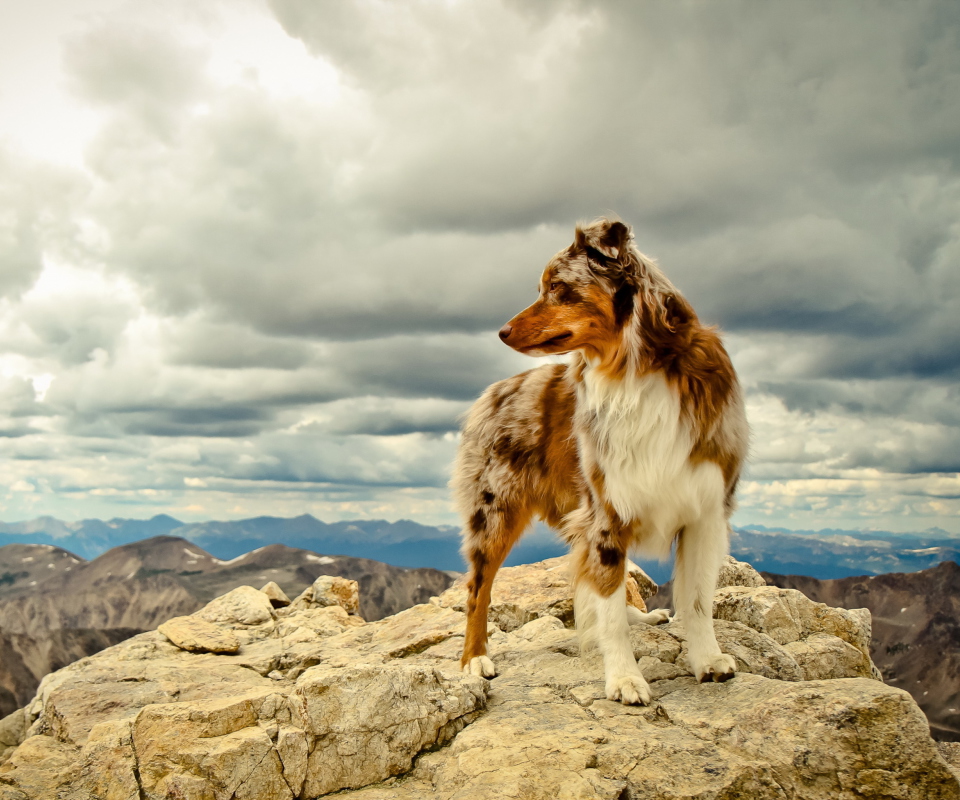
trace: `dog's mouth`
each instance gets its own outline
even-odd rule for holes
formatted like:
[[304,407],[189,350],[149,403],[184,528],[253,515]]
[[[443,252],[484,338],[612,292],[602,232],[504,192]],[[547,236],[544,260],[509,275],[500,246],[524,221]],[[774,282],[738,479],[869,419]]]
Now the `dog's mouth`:
[[565,345],[572,337],[572,332],[567,331],[537,344],[523,348],[524,352],[531,351],[537,351],[549,349],[556,347]]

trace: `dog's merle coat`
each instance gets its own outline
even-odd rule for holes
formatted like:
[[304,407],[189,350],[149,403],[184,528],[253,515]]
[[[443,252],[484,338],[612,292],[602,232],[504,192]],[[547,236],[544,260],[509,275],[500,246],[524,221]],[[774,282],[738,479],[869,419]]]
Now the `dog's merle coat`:
[[663,622],[666,613],[642,615],[626,607],[624,582],[627,553],[631,546],[661,558],[676,544],[675,590],[678,614],[687,632],[690,664],[699,679],[725,680],[733,675],[736,662],[719,650],[712,624],[712,596],[720,563],[728,548],[728,522],[748,438],[742,396],[733,368],[716,332],[700,323],[694,311],[653,262],[635,249],[629,229],[622,222],[603,219],[577,229],[574,243],[551,260],[541,276],[539,300],[511,320],[499,333],[505,344],[530,355],[573,353],[571,363],[543,366],[492,385],[467,415],[451,484],[464,521],[464,552],[470,566],[467,629],[462,663],[465,670],[490,677],[496,672],[486,653],[486,621],[493,578],[507,554],[535,516],[557,529],[573,549],[576,618],[583,646],[598,646],[604,656],[607,697],[629,703],[647,703],[651,695],[634,659],[627,632],[629,621]]

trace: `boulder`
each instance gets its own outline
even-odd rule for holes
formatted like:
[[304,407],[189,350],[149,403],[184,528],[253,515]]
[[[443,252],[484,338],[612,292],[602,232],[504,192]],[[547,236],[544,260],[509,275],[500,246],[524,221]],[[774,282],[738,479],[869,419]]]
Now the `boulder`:
[[270,581],[259,590],[266,595],[274,608],[279,608],[288,606],[291,602],[289,598],[276,582]]
[[[512,631],[541,616],[554,616],[571,628],[574,624],[573,594],[568,565],[568,555],[531,564],[499,569],[494,581],[488,619],[502,631]],[[630,562],[628,568],[628,603],[646,612],[645,600],[656,594],[658,587],[638,566]],[[465,612],[467,599],[466,583],[469,576],[463,575],[435,601],[441,606]]]
[[199,617],[193,616],[182,616],[173,618],[159,626],[158,631],[180,649],[194,652],[235,653],[240,649],[240,641],[231,631],[223,629]]
[[293,601],[292,606],[298,608],[311,609],[335,606],[339,606],[350,614],[359,614],[359,591],[358,582],[336,576],[321,575],[303,592]]
[[273,606],[266,595],[250,586],[240,586],[224,595],[213,600],[195,614],[200,618],[209,622],[236,623],[247,625],[257,625],[270,622],[274,619]]

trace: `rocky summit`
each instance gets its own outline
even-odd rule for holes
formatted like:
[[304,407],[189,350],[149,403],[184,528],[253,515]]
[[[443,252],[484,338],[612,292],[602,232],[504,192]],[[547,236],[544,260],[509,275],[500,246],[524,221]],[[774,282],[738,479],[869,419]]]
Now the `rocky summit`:
[[[682,622],[631,628],[634,651],[655,698],[648,707],[629,707],[604,699],[601,658],[595,653],[581,653],[571,619],[571,592],[561,558],[499,572],[490,615],[491,653],[501,673],[491,681],[460,673],[458,662],[464,627],[464,586],[457,583],[438,598],[372,623],[359,618],[356,583],[340,578],[319,580],[288,605],[275,606],[267,592],[241,586],[166,629],[144,633],[46,676],[31,703],[0,721],[0,800],[288,800],[337,794],[355,800],[496,799],[714,800],[835,799],[960,800],[954,745],[934,743],[923,714],[908,693],[884,684],[869,657],[871,614],[816,604],[798,591],[768,586],[747,564],[729,562],[715,596],[716,629],[722,648],[737,659],[738,675],[727,683],[699,685],[689,673]],[[640,594],[649,596],[657,587],[637,577]]]

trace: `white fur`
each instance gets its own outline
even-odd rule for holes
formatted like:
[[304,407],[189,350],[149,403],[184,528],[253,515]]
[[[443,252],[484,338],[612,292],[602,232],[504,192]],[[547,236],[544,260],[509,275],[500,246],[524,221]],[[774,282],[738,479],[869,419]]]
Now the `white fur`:
[[622,520],[643,522],[635,544],[647,554],[660,558],[668,557],[677,530],[703,516],[723,515],[724,480],[719,467],[711,462],[693,463],[688,459],[694,440],[689,425],[681,418],[680,399],[660,372],[637,377],[630,374],[617,382],[607,379],[588,367],[578,390],[578,414],[591,420],[588,430],[581,424],[581,447],[590,449],[593,457],[604,472],[605,495]]
[[[694,673],[700,680],[728,678],[736,668],[733,658],[720,652],[713,627],[712,602],[717,572],[728,547],[724,479],[718,464],[707,461],[692,463],[689,457],[695,437],[682,417],[679,397],[659,372],[612,382],[587,368],[578,390],[578,434],[581,450],[589,453],[603,471],[605,496],[621,519],[634,524],[634,544],[647,553],[662,558],[667,556],[678,532],[682,539],[677,556],[675,592],[679,613],[687,629],[689,659]],[[623,585],[608,598],[603,598],[584,581],[578,588],[575,600],[578,627],[585,646],[596,645],[604,657],[608,698],[647,703],[649,695],[632,655],[628,633],[628,616]]]
[[585,651],[596,647],[603,655],[605,674],[605,688],[607,699],[620,700],[627,704],[648,704],[651,697],[648,686],[634,658],[628,632],[628,619],[624,583],[608,597],[602,598],[586,584],[582,583],[577,586],[574,599],[576,619],[581,639],[581,646]]

